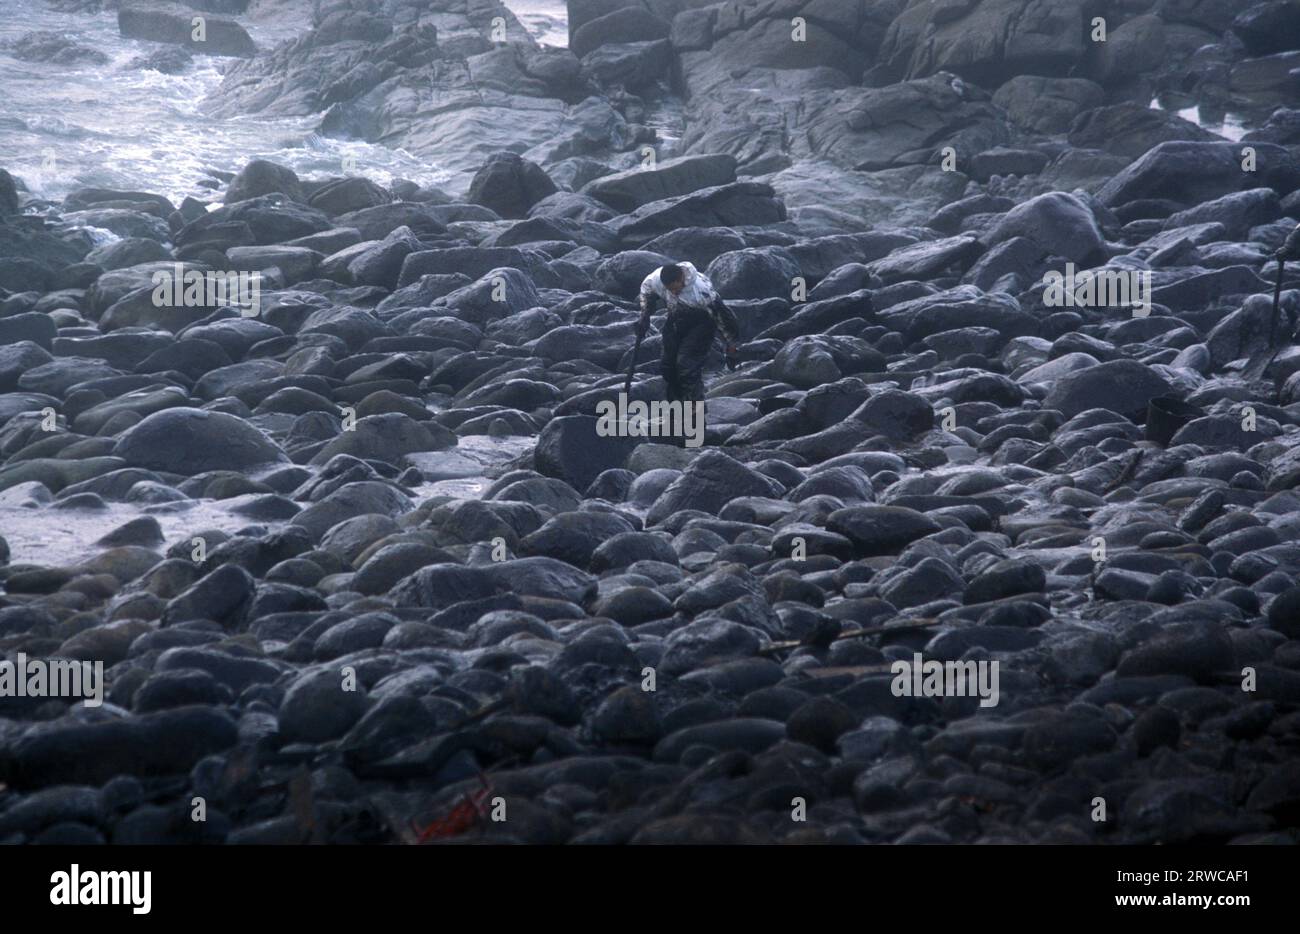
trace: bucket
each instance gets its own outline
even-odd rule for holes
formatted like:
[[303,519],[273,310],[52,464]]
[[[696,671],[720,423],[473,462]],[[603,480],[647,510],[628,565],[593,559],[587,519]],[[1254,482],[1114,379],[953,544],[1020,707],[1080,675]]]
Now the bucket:
[[1177,432],[1185,425],[1204,414],[1199,408],[1174,397],[1162,396],[1149,400],[1145,428],[1145,438],[1166,447]]

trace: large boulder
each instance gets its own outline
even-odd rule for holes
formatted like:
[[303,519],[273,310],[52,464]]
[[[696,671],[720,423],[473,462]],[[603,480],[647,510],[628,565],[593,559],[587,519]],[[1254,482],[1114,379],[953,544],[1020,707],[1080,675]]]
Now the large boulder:
[[266,160],[257,159],[250,162],[230,181],[225,196],[225,202],[231,204],[253,198],[278,192],[297,202],[306,201],[300,180],[292,169]]
[[326,668],[304,672],[290,684],[281,704],[278,716],[279,733],[289,742],[318,743],[337,738],[347,732],[365,713],[370,704],[364,687],[348,689],[344,685],[344,676],[337,671]]
[[1079,114],[1070,125],[1067,138],[1070,144],[1081,149],[1098,149],[1131,159],[1136,159],[1158,144],[1169,141],[1211,141],[1219,138],[1194,123],[1175,114],[1129,102],[1097,107]]
[[1273,309],[1270,298],[1262,294],[1255,294],[1248,297],[1240,308],[1230,313],[1212,327],[1204,342],[1209,354],[1211,365],[1217,369],[1232,361],[1250,357],[1268,348]]
[[183,778],[199,761],[228,749],[240,740],[236,721],[225,711],[203,706],[191,705],[130,717],[123,716],[89,722],[65,718],[28,731],[5,743],[1,778],[14,789],[39,789],[62,785],[102,785],[119,776]]
[[[879,180],[862,174],[897,167],[917,167],[938,162],[941,146],[951,146],[960,154],[980,152],[1009,142],[1006,121],[985,95],[976,94],[949,73],[878,87],[846,86],[843,81],[826,80],[826,69],[795,73],[801,80],[782,78],[775,89],[761,84],[757,91],[735,86],[735,81],[689,102],[687,127],[682,146],[691,152],[726,152],[734,155],[743,174],[798,170],[806,160],[832,164],[845,171],[846,179],[828,178],[826,166],[816,165],[811,182],[823,207],[851,213],[858,207],[840,194],[839,187],[879,187]],[[965,179],[954,173],[943,173],[945,182],[961,181],[955,197],[960,195]],[[909,223],[890,217],[890,224]]]
[[96,49],[75,42],[56,33],[26,33],[13,44],[13,58],[22,61],[41,61],[48,65],[108,65],[108,56]]
[[[473,277],[484,277],[502,268],[532,271],[548,258],[537,251],[508,247],[449,247],[440,249],[422,250],[409,255],[404,262],[397,286],[403,288],[417,281],[424,275],[465,275]],[[507,294],[513,289],[515,283],[508,283]]]
[[1231,29],[1242,41],[1252,56],[1263,56],[1300,49],[1300,13],[1294,0],[1273,0],[1273,2],[1255,4],[1242,11],[1232,22]]
[[18,381],[27,371],[52,362],[53,357],[44,347],[33,341],[21,340],[15,343],[0,344],[0,393],[11,393],[18,388]]
[[1248,240],[1251,229],[1271,222],[1277,219],[1281,213],[1279,198],[1276,192],[1268,188],[1257,188],[1231,193],[1171,215],[1165,222],[1165,229],[1171,229],[1201,224],[1222,224],[1225,231],[1225,239]]
[[282,192],[254,197],[228,204],[197,217],[170,237],[179,251],[209,247],[223,249],[236,246],[281,244],[294,239],[330,229],[333,225],[330,219],[321,212],[295,202]]
[[871,396],[848,417],[864,424],[875,433],[900,441],[905,441],[924,433],[934,427],[934,411],[924,399],[911,393],[899,390],[887,390]]
[[376,515],[393,517],[410,511],[413,505],[409,498],[394,486],[377,481],[360,481],[345,484],[295,515],[291,524],[305,529],[315,542],[321,540],[329,530],[340,523],[358,516]]
[[[810,159],[797,162],[783,171],[763,176],[787,207],[790,218],[809,233],[823,239],[827,236],[855,236],[874,228],[922,226],[940,209],[963,196],[970,179],[959,171],[945,172],[937,165],[906,165],[863,172],[827,161]],[[899,147],[897,137],[866,131],[845,142],[861,141],[888,160],[906,157],[907,151]],[[895,245],[919,239],[914,235],[879,231],[871,234],[878,239],[891,238]],[[833,154],[839,160],[852,158],[852,149],[846,144],[841,151],[838,146]],[[860,261],[877,258],[882,253],[871,251],[876,255],[850,258]],[[987,143],[981,138],[972,141],[972,146],[986,147]],[[932,150],[925,150],[925,157],[932,156]],[[982,137],[978,127],[972,132]]]
[[748,496],[778,498],[782,492],[779,483],[720,452],[708,449],[696,457],[681,475],[655,500],[646,517],[647,525],[654,525],[683,510],[694,509],[716,514],[733,499]]
[[881,66],[895,79],[922,77],[946,70],[983,85],[994,86],[1017,74],[1064,75],[1085,56],[1085,11],[1076,0],[979,0],[957,3],[936,3],[931,0],[911,0],[889,27],[880,49]]
[[897,506],[857,505],[833,512],[827,517],[826,529],[849,539],[858,554],[869,557],[896,554],[913,541],[941,530],[939,524],[922,513],[909,508]]
[[243,622],[254,599],[257,581],[244,568],[234,564],[224,564],[214,569],[168,602],[160,623],[165,626],[201,619],[212,620],[229,630],[237,629]]
[[363,459],[398,463],[405,454],[442,450],[456,446],[457,438],[453,432],[435,423],[417,421],[402,413],[394,412],[368,416],[358,419],[352,429],[340,432],[338,436],[323,447],[311,461],[315,464],[324,464],[337,454],[346,454]]
[[389,203],[394,200],[391,194],[375,183],[363,177],[357,176],[332,180],[317,188],[308,199],[308,205],[333,217]]
[[551,419],[541,433],[534,450],[534,463],[536,470],[546,476],[563,480],[578,490],[586,489],[603,470],[622,467],[628,456],[641,439],[631,437],[605,436],[597,434],[598,418],[585,415],[570,415]]
[[1109,361],[1063,375],[1056,382],[1043,403],[1045,408],[1060,410],[1068,419],[1088,409],[1103,408],[1139,421],[1145,414],[1148,402],[1153,398],[1169,393],[1171,386],[1166,379],[1150,367],[1137,361],[1124,359]]
[[122,458],[131,466],[190,476],[210,470],[242,470],[284,462],[287,458],[279,448],[261,432],[242,419],[226,413],[182,407],[152,413],[126,432],[113,448],[114,455]]
[[671,48],[666,39],[647,42],[604,45],[584,56],[581,63],[583,76],[593,80],[597,85],[608,88],[617,86],[634,91],[653,84],[666,75],[672,64]]
[[993,96],[993,103],[1005,110],[1008,118],[1017,125],[1044,134],[1054,134],[1066,132],[1077,115],[1102,104],[1105,94],[1103,88],[1094,82],[1083,78],[1056,78],[1039,75],[1026,74],[1014,76],[999,87]]
[[488,570],[500,591],[584,605],[596,594],[596,580],[591,575],[556,558],[543,556],[531,556],[508,561],[492,563]]
[[650,202],[685,195],[698,190],[733,183],[736,179],[736,161],[733,156],[724,154],[679,157],[656,164],[653,168],[636,168],[603,176],[587,183],[581,190],[581,194],[592,196],[623,214]]
[[[672,22],[671,42],[678,56],[682,86],[692,99],[739,88],[779,88],[789,76],[798,81],[802,73],[821,71],[840,83],[857,81],[885,22],[866,0],[846,0],[834,3],[802,4],[795,3],[737,4],[709,5],[691,3],[683,5],[698,8],[683,10]],[[802,41],[793,41],[792,16],[803,12]]]
[[932,280],[951,268],[964,273],[969,265],[982,250],[979,241],[973,236],[962,235],[938,240],[928,240],[902,246],[885,257],[866,264],[865,270],[887,284],[904,281]]
[[1016,237],[1024,238],[1048,253],[1063,257],[1076,263],[1090,265],[1104,261],[1106,254],[1104,238],[1093,213],[1086,204],[1074,195],[1062,192],[1049,192],[1024,202],[1005,214],[982,239],[991,246]]
[[931,294],[895,304],[877,313],[878,321],[914,340],[962,327],[985,327],[996,331],[1005,338],[1038,333],[1039,320],[1023,310],[1015,297],[1001,292],[986,293],[970,285],[963,285],[943,292]]
[[122,269],[141,264],[172,259],[171,251],[154,239],[131,237],[98,247],[86,256],[85,262],[95,264],[106,270]]
[[251,57],[257,54],[257,46],[241,25],[233,20],[204,14],[201,33],[194,22],[196,13],[192,6],[169,3],[152,3],[148,5],[132,3],[119,8],[118,25],[121,37],[183,45],[194,53],[214,56]]
[[800,267],[794,256],[783,247],[760,247],[724,253],[714,259],[707,268],[707,275],[714,285],[719,295],[726,299],[760,299],[776,296],[785,297],[791,294],[795,278],[801,275]]
[[745,239],[732,228],[717,227],[713,228],[680,228],[656,237],[642,246],[644,250],[673,257],[675,261],[690,261],[699,269],[706,269],[715,258],[724,253],[744,249],[746,245]]
[[772,187],[764,183],[743,181],[701,190],[685,196],[649,202],[630,213],[608,222],[629,246],[638,246],[655,237],[683,227],[728,227],[742,225],[762,225],[778,223],[786,219],[785,207],[776,198]]
[[667,38],[669,34],[669,23],[644,8],[630,4],[621,8],[583,23],[574,30],[569,46],[574,55],[582,57],[603,45],[641,42]]
[[1097,192],[1098,199],[1110,207],[1140,200],[1167,199],[1190,205],[1197,204],[1234,192],[1262,186],[1270,187],[1279,192],[1290,192],[1300,186],[1300,161],[1284,147],[1261,142],[1251,143],[1256,152],[1256,172],[1243,171],[1241,145],[1229,142],[1203,142],[1171,141],[1157,145],[1106,182]]
[[[355,229],[361,240],[375,240],[384,238],[398,228],[407,227],[418,236],[433,239],[445,233],[445,223],[451,220],[496,220],[496,215],[488,209],[476,206],[444,206],[419,202],[401,201],[390,201],[383,203],[354,209],[336,216],[336,223],[341,227]],[[461,213],[480,212],[483,216],[463,217]]]
[[525,218],[532,207],[544,198],[557,192],[559,188],[540,166],[512,152],[500,152],[491,157],[473,177],[466,200],[470,203],[488,207],[504,218],[514,219]]
[[[499,267],[487,270],[476,282],[452,291],[445,296],[446,305],[456,317],[480,327],[491,321],[511,316],[541,304],[537,289],[530,277],[516,268]],[[403,276],[408,275],[413,259],[424,254],[411,254],[403,268]],[[431,252],[436,253],[460,253],[458,249]]]
[[567,325],[556,328],[526,346],[535,356],[557,363],[573,360],[584,360],[608,370],[616,369],[620,360],[629,351],[634,339],[634,325],[631,321],[603,326],[583,325]]
[[559,514],[550,519],[540,528],[521,539],[519,551],[524,556],[550,556],[581,568],[587,567],[595,551],[601,544],[618,535],[635,533],[632,523],[622,516],[612,513],[573,511]]
[[772,367],[776,376],[782,381],[798,388],[809,389],[839,380],[842,374],[828,341],[820,335],[803,335],[795,338],[784,344],[773,359]]
[[420,250],[422,245],[416,236],[408,227],[402,226],[393,231],[381,241],[359,251],[347,264],[347,272],[354,284],[377,286],[391,290],[397,283],[407,256]]
[[0,217],[18,213],[19,201],[17,187],[13,177],[8,171],[0,169]]
[[1175,50],[1168,48],[1166,42],[1167,26],[1159,16],[1148,13],[1130,18],[1117,26],[1109,28],[1104,42],[1097,42],[1090,62],[1092,75],[1108,86],[1121,86],[1139,75],[1161,69]]
[[647,250],[631,250],[617,253],[601,262],[597,267],[592,278],[592,289],[625,299],[636,299],[641,285],[645,278],[657,268],[675,261],[673,257]]

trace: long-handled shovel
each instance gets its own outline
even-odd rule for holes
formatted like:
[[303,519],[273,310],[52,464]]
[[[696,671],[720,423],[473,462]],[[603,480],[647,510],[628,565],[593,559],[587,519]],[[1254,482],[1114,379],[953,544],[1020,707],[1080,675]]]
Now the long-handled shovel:
[[1300,259],[1300,224],[1288,237],[1284,244],[1274,255],[1278,265],[1275,285],[1267,346],[1251,360],[1243,373],[1249,379],[1260,379],[1281,348],[1274,345],[1280,316],[1280,301],[1284,277],[1284,267],[1287,259]]
[[636,336],[623,391],[625,397],[630,399],[630,394],[632,381],[636,365],[639,349],[648,329],[642,330],[638,329]]

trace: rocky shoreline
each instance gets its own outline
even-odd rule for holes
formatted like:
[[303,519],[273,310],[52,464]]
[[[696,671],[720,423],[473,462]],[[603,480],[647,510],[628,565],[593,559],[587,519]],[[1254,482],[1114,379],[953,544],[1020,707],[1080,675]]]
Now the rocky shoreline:
[[[1299,18],[1294,4],[1159,0],[1108,12],[1104,44],[1077,3],[989,0],[968,3],[570,0],[570,49],[539,46],[491,0],[320,0],[305,36],[233,61],[205,109],[216,116],[321,114],[321,131],[397,146],[448,169],[445,187],[370,182],[363,170],[313,181],[262,159],[212,176],[219,203],[89,188],[49,205],[0,171],[0,653],[104,663],[104,704],[0,695],[0,843],[406,843],[484,787],[505,820],[480,815],[439,840],[542,843],[1295,843],[1300,820],[1300,265],[1273,258],[1300,218]],[[597,406],[623,389],[642,276],[675,259],[705,270],[742,323],[741,368],[710,370],[704,447],[598,435]],[[972,696],[899,696],[892,665],[923,659],[999,666],[996,705]],[[64,564],[34,563],[6,530],[102,515],[123,519]],[[1149,287],[1148,303],[1065,302],[1045,287],[1067,268]],[[159,276],[211,280],[256,273],[256,310],[157,293]],[[1227,140],[1148,102],[1164,92],[1253,118],[1242,140]],[[638,355],[632,399],[662,398],[655,334]],[[650,125],[666,106],[683,120],[675,140]],[[437,485],[485,476],[475,496]]]

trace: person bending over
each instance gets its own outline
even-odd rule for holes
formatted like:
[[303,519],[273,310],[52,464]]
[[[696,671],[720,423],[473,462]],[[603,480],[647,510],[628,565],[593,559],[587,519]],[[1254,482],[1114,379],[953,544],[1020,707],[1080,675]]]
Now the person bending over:
[[667,386],[667,398],[671,401],[702,401],[704,397],[703,370],[715,336],[721,336],[728,367],[734,369],[738,362],[735,342],[738,336],[738,323],[735,315],[720,298],[709,279],[688,262],[665,265],[653,271],[644,279],[640,289],[641,316],[637,328],[638,339],[642,338],[648,329],[651,316],[661,301],[666,305],[667,313],[663,329],[662,370]]

